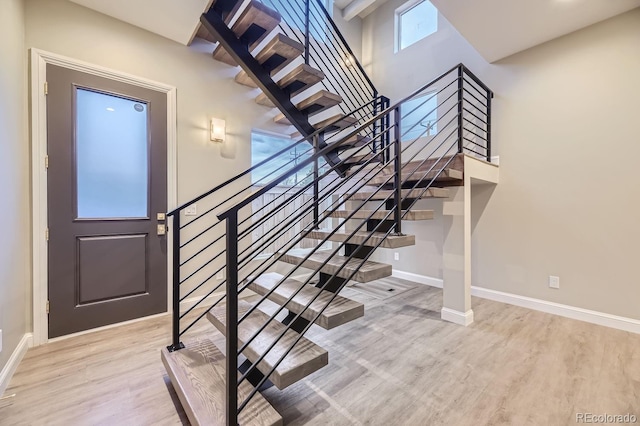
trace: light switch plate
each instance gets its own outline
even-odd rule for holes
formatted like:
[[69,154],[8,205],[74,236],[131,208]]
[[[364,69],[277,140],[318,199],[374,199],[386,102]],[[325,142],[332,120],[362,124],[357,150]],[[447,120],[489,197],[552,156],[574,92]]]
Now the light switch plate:
[[193,204],[185,209],[184,211],[185,216],[197,216],[197,204]]

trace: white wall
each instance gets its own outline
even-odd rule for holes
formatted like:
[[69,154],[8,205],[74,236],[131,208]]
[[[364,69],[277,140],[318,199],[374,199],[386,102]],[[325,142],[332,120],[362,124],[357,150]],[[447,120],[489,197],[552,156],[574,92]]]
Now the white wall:
[[[395,99],[407,94],[459,62],[463,62],[495,91],[493,123],[494,153],[500,156],[500,183],[494,191],[478,190],[473,206],[476,213],[473,243],[473,284],[493,289],[632,318],[640,319],[640,285],[636,267],[640,229],[637,211],[640,206],[640,170],[637,166],[640,150],[637,121],[640,92],[640,8],[492,64],[487,64],[443,18],[439,33],[393,55],[393,13],[404,1],[391,0],[365,19],[363,25],[363,59],[383,93]],[[403,260],[395,265],[397,269],[438,277],[442,275],[431,259],[441,253],[442,238],[437,221],[418,229],[407,227],[406,232],[415,231],[424,244],[417,250],[403,249]],[[559,275],[561,280],[560,290],[548,289],[548,275]],[[379,257],[394,264],[391,253]],[[440,215],[439,203],[432,202]]]
[[29,327],[30,309],[29,299],[30,279],[30,243],[31,239],[30,224],[29,181],[29,148],[26,129],[27,120],[26,97],[26,62],[24,14],[24,5],[22,0],[1,0],[0,5],[0,195],[3,216],[0,222],[0,233],[3,241],[0,245],[0,328],[3,332],[2,352],[0,354],[0,371],[6,364],[8,359]]

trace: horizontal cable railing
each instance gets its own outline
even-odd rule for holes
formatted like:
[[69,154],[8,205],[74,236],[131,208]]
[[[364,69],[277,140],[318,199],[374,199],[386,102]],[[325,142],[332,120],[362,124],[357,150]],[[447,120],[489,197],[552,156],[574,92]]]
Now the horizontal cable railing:
[[[315,132],[169,213],[173,222],[173,338],[170,350],[181,349],[180,339],[214,307],[226,305],[227,424],[236,424],[238,415],[339,293],[389,235],[402,233],[402,218],[463,152],[491,160],[491,99],[494,94],[461,64],[393,105],[379,98],[363,104],[346,115],[357,115],[375,102],[380,111],[364,117],[353,130],[331,133],[325,128]],[[249,361],[249,367],[238,377],[238,358],[270,324],[279,323],[277,317],[304,288],[316,281],[317,288],[334,293],[317,308],[318,293],[295,313],[290,311],[288,320],[276,337],[266,343],[260,338],[266,347]],[[277,268],[283,276],[267,291],[256,299],[247,311],[239,312],[238,299],[260,276]],[[296,290],[275,311],[264,303],[287,280],[300,273],[303,263],[308,273]],[[257,309],[272,314],[240,344],[237,331]],[[369,136],[362,144],[346,149],[335,164],[323,163],[323,156],[359,133]],[[296,333],[276,359],[269,358],[270,366],[265,368],[264,358],[292,332]],[[239,401],[237,387],[259,371],[260,379],[251,382],[253,390]],[[196,202],[203,213],[187,221],[181,212]],[[356,193],[362,205],[337,218],[335,213],[353,202]],[[292,175],[306,170],[307,177],[294,186],[283,186]],[[287,256],[301,248],[296,264],[288,265]],[[365,204],[369,217],[354,219]],[[321,264],[312,268],[306,262],[313,257]],[[353,236],[364,231],[366,235],[354,242]],[[297,148],[294,159],[288,156],[293,146]],[[339,232],[345,235],[338,241],[331,238]],[[320,238],[312,233],[319,229],[325,231]],[[262,177],[252,182],[252,172]],[[330,261],[333,266],[329,273],[325,268]],[[348,168],[347,177],[339,172]]]

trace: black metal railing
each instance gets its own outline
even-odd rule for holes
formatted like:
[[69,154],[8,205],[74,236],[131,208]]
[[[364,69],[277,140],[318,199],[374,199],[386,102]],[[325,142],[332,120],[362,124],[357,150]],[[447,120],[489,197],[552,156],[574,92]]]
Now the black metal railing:
[[[303,62],[323,72],[324,78],[319,84],[325,90],[340,95],[342,102],[330,110],[344,114],[348,114],[359,123],[367,118],[377,114],[389,105],[389,99],[379,95],[378,91],[323,4],[321,0],[254,0],[279,13],[281,20],[276,31],[300,43],[304,48],[304,53],[301,58],[293,63]],[[228,52],[248,73],[265,93],[274,97],[274,105],[279,108],[304,137],[316,131],[308,122],[309,118],[295,109],[288,93],[279,93],[274,80],[279,74],[271,75],[270,70],[261,70],[257,63],[253,63],[253,54],[245,43],[234,38],[227,25],[232,25],[232,18],[226,14],[231,2],[217,2],[201,19],[204,26],[218,38]],[[370,125],[367,133],[376,135],[386,125],[375,121]],[[378,144],[372,144],[370,148],[374,153],[386,142],[380,139]],[[337,156],[330,152],[326,159],[333,164],[337,161]],[[278,72],[286,72],[287,68]]]
[[[402,218],[448,168],[452,168],[460,154],[469,154],[491,160],[491,91],[461,63],[394,105],[378,104],[380,111],[365,118],[351,131],[336,133],[321,129],[294,143],[302,152],[295,158],[287,157],[292,147],[288,147],[167,214],[172,217],[173,259],[173,333],[170,351],[182,348],[181,338],[213,308],[225,303],[226,309],[227,425],[237,425],[238,415],[343,288],[388,236],[402,233]],[[290,265],[280,280],[247,311],[239,314],[238,297],[261,275],[283,265],[284,257],[317,229],[327,230],[326,236],[302,254],[300,265],[317,253],[324,252],[325,260],[309,274],[300,287],[242,345],[238,345],[238,328],[255,310],[259,309],[284,281],[299,273],[301,266]],[[253,340],[286,309],[287,303],[318,276],[322,277],[316,287],[333,293],[311,319],[300,326],[300,320],[319,296],[320,292],[301,309],[258,357],[249,361],[247,370],[238,377],[238,358]],[[267,371],[261,363],[269,352],[296,323],[298,335]],[[337,164],[322,164],[325,153],[338,148],[352,137],[364,133],[370,135],[364,144],[344,151]],[[237,387],[258,371],[262,374],[248,395],[239,400]],[[335,218],[335,212],[354,200],[354,193],[366,193],[360,205],[344,217]],[[305,168],[312,172],[297,186],[282,188],[283,183]],[[183,223],[183,211],[197,202],[203,213]],[[344,250],[345,254],[332,273],[324,272],[324,266]],[[255,204],[258,199],[276,188],[281,190],[269,203]],[[344,178],[338,172],[353,159],[364,154],[369,155],[348,167],[348,177]],[[353,243],[352,237],[363,230],[369,232],[361,243]],[[356,213],[364,208],[371,211],[367,218],[354,220]],[[330,240],[338,231],[349,234],[339,243]],[[370,106],[368,101],[347,114],[354,116]],[[260,178],[251,183],[251,174],[264,170]],[[267,223],[269,232],[256,233]],[[268,255],[264,256],[265,247],[274,247]],[[303,221],[307,226],[301,229],[298,225]],[[373,242],[372,235],[382,237]]]

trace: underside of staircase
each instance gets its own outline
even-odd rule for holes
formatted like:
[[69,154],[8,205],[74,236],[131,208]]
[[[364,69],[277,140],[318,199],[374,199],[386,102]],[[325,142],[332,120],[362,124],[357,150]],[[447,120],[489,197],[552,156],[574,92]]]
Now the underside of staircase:
[[[364,304],[344,296],[343,289],[353,283],[369,283],[392,275],[392,266],[375,260],[375,250],[415,246],[416,237],[402,232],[402,223],[432,220],[438,212],[418,207],[421,199],[448,199],[455,186],[465,185],[465,156],[470,152],[484,159],[490,158],[490,100],[493,94],[461,63],[393,106],[376,90],[321,3],[316,0],[289,3],[304,11],[304,24],[290,22],[295,11],[279,9],[267,0],[213,0],[202,16],[197,36],[211,42],[213,59],[237,69],[234,81],[250,90],[261,89],[254,101],[273,116],[274,125],[296,132],[291,146],[168,213],[172,221],[173,257],[173,296],[172,344],[161,352],[163,364],[192,425],[281,425],[284,420],[260,393],[269,386],[284,389],[322,370],[329,362],[329,352],[304,334],[312,327],[330,330],[365,316]],[[416,111],[404,110],[405,103],[419,96],[438,96],[438,110],[444,112],[432,123],[432,111],[412,118],[413,126],[405,130],[402,120]],[[185,334],[196,322],[207,319],[213,332],[225,336],[224,348],[214,345],[221,339],[189,338]],[[341,76],[347,67],[340,63],[346,55],[354,61],[364,85],[348,87],[354,75]],[[182,211],[197,201],[213,205],[195,219],[181,222]],[[244,186],[249,174],[262,167],[270,171],[269,178],[257,185]],[[338,40],[340,61],[319,61],[317,54],[335,47]],[[289,177],[306,167],[312,171],[296,185],[283,189]],[[281,189],[273,200],[256,202],[276,188]],[[312,22],[326,26],[324,35],[312,32]],[[278,159],[281,154],[297,156],[284,165]],[[187,309],[181,309],[181,302],[200,298]],[[418,136],[407,136],[414,127]],[[298,147],[308,150],[298,155]]]

